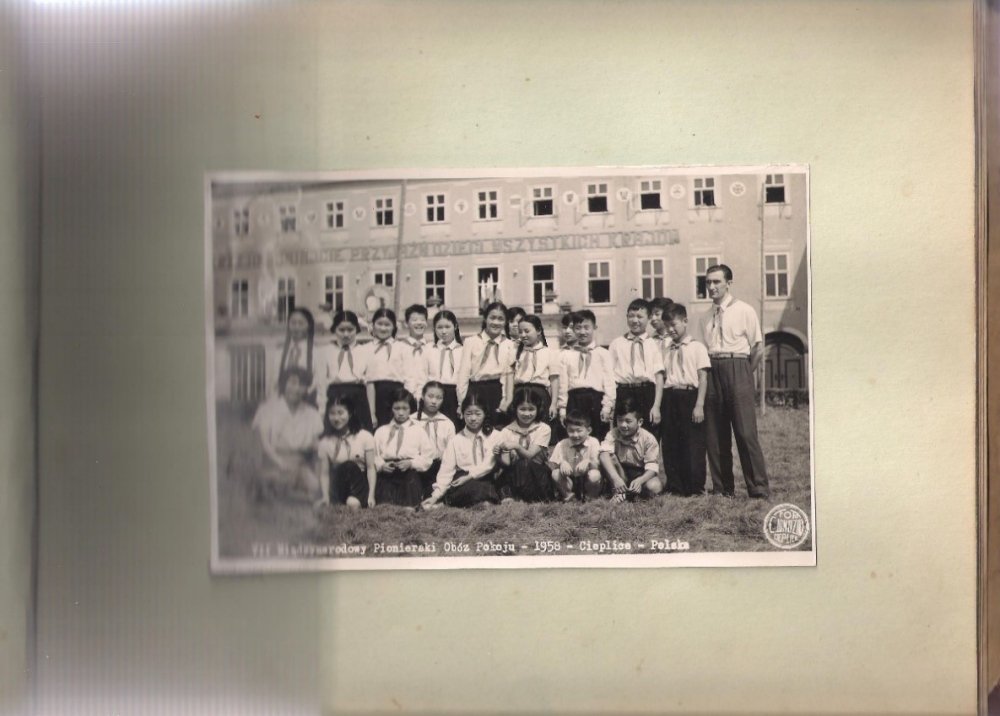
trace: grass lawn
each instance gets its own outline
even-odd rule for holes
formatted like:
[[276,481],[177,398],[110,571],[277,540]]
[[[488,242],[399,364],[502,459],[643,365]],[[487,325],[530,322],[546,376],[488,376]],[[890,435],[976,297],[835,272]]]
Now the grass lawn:
[[[373,543],[437,544],[436,556],[442,556],[445,542],[470,544],[474,556],[477,543],[529,545],[520,555],[543,554],[535,549],[536,542],[554,541],[564,546],[559,555],[578,554],[580,540],[631,542],[631,554],[653,551],[650,539],[684,540],[693,552],[773,551],[762,530],[765,515],[775,504],[792,503],[811,513],[809,417],[808,408],[770,408],[759,420],[760,436],[770,475],[771,499],[749,501],[739,469],[739,458],[734,455],[737,497],[706,496],[687,498],[664,496],[648,501],[611,506],[610,502],[482,505],[467,509],[445,507],[429,512],[414,512],[392,506],[379,506],[370,510],[353,511],[343,507],[330,507],[316,513],[308,499],[290,496],[263,503],[250,502],[246,485],[258,456],[248,417],[220,404],[218,411],[218,480],[220,557],[250,557],[253,544],[367,544],[367,556],[371,556]],[[798,549],[811,550],[812,536]]]

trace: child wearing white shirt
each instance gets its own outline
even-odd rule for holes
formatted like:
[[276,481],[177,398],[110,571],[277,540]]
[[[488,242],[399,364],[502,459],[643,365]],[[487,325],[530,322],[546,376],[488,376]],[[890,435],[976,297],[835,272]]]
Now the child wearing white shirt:
[[374,436],[375,448],[374,460],[377,476],[375,495],[376,501],[381,504],[393,504],[408,507],[415,507],[420,504],[423,489],[420,474],[430,468],[434,449],[423,428],[410,418],[416,407],[416,401],[412,394],[401,388],[391,398],[392,422],[377,429]]

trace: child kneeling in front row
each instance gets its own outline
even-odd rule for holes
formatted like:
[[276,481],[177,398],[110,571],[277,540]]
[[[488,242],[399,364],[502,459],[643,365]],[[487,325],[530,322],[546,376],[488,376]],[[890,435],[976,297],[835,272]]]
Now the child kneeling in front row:
[[658,475],[659,448],[656,438],[642,427],[644,408],[640,408],[631,398],[625,398],[615,407],[615,426],[608,434],[600,447],[600,462],[611,483],[612,503],[619,503],[629,499],[652,497],[662,492],[663,487]]
[[[324,420],[324,433],[318,444],[318,454],[320,462],[320,482],[321,498],[316,505],[344,504],[353,509],[375,505],[376,470],[374,462],[375,444],[372,434],[362,428],[359,409],[350,395],[334,394],[328,399]],[[367,410],[366,404],[362,410]]]
[[407,389],[399,389],[391,395],[392,422],[377,429],[374,436],[377,477],[374,493],[377,503],[413,507],[420,505],[423,489],[420,474],[431,467],[433,456],[433,448],[423,426],[416,423],[411,417],[417,406],[414,396]]
[[442,503],[457,507],[465,507],[484,502],[497,504],[500,500],[494,481],[496,466],[496,455],[494,449],[501,441],[500,433],[485,424],[488,408],[492,411],[492,407],[474,388],[465,397],[462,404],[462,415],[465,427],[455,435],[443,453],[440,469],[431,496],[422,503],[425,510],[440,507]]
[[593,499],[600,496],[602,487],[602,479],[599,467],[599,441],[591,435],[591,421],[585,413],[578,411],[571,411],[565,416],[564,425],[568,437],[560,441],[553,450],[550,458],[551,478],[561,499],[568,502],[575,497],[579,499]]
[[549,401],[530,385],[515,388],[509,413],[513,419],[500,433],[501,440],[494,448],[502,466],[499,480],[501,501],[519,500],[527,502],[540,502],[553,500],[553,489],[547,464],[547,457],[551,434],[551,427],[542,420]]

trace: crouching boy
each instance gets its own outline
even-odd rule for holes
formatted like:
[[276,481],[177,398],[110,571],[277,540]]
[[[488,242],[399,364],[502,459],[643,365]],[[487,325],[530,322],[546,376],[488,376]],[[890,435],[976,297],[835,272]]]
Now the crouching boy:
[[608,477],[612,491],[612,502],[618,503],[630,499],[652,497],[662,492],[663,486],[658,474],[659,449],[656,438],[643,428],[642,410],[631,398],[624,398],[615,408],[615,426],[600,445],[600,465]]
[[570,501],[575,497],[580,499],[595,498],[601,495],[602,479],[599,467],[599,441],[591,435],[591,424],[587,414],[577,411],[573,411],[567,414],[564,423],[568,437],[560,441],[552,451],[549,462],[552,478],[559,496],[564,501]]

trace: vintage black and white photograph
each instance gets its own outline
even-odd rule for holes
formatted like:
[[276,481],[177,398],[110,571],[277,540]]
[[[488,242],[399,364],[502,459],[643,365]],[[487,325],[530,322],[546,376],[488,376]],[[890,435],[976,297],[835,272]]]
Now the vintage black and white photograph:
[[214,173],[206,177],[208,396],[214,570],[218,572],[407,568],[815,566],[816,523],[812,455],[808,167],[801,165],[350,172],[315,174]]

